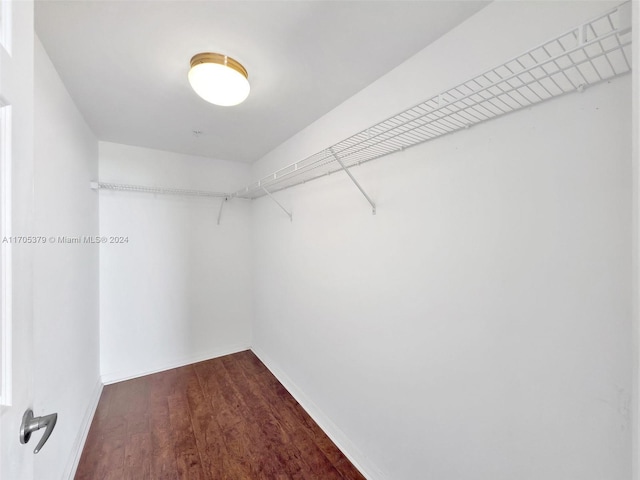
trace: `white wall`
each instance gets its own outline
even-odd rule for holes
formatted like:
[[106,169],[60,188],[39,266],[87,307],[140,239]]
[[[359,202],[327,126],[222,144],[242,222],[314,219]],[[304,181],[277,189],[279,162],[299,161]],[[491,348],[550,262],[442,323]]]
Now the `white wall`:
[[[279,193],[278,198],[293,210],[293,223],[266,197],[253,203],[255,314],[253,345],[257,353],[372,479],[412,479],[627,480],[631,474],[631,422],[629,417],[631,390],[631,85],[629,76],[486,123],[357,168],[354,173],[378,204],[376,217],[346,176],[335,175]],[[253,169],[256,176],[284,163],[295,161],[393,112],[427,97],[601,12],[606,3],[495,3],[262,159]]]
[[[633,72],[633,87],[632,94],[635,101],[632,102],[633,116],[633,210],[633,282],[632,286],[633,296],[633,338],[634,342],[633,347],[634,356],[633,361],[633,380],[632,417],[634,422],[632,426],[632,452],[638,452],[640,448],[640,320],[640,75],[636,68]],[[633,4],[633,41],[635,45],[640,45],[640,9],[637,4]],[[640,459],[638,455],[633,455],[633,480],[640,480]],[[634,48],[633,61],[636,66],[640,63],[640,49]]]
[[[252,298],[250,272],[250,204],[242,200],[231,200],[225,203],[220,226],[216,224],[221,199],[168,196],[101,190],[100,195],[100,233],[104,236],[123,236],[128,238],[128,244],[102,244],[100,256],[101,300],[101,365],[103,378],[106,383],[181,365],[248,348],[251,341]],[[229,192],[248,182],[248,165],[109,143],[100,142],[100,181],[108,182],[225,192]]]
[[[56,242],[59,236],[96,236],[98,232],[98,195],[89,188],[89,182],[98,175],[98,142],[71,99],[41,43],[35,39],[35,222],[37,235],[57,238],[35,248],[34,277],[35,416],[57,412],[59,416],[53,435],[35,459],[35,478],[42,480],[69,478],[75,468],[89,423],[101,389],[99,366],[99,248],[97,244],[65,244]],[[38,432],[28,446],[32,450],[42,435]]]

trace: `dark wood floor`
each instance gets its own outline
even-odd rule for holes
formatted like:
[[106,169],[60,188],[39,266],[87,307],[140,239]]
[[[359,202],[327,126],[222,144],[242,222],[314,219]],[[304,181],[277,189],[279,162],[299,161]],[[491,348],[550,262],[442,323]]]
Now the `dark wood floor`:
[[231,479],[235,480],[256,479],[365,479],[360,474],[293,398],[252,352],[247,351],[104,387],[75,478],[79,480],[98,480]]

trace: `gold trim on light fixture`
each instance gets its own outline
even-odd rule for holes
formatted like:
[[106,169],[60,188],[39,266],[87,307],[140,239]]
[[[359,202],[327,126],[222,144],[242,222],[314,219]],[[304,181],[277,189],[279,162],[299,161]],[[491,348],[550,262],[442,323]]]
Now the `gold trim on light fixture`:
[[250,93],[250,85],[248,81],[248,71],[236,60],[223,54],[208,52],[195,54],[190,60],[189,82],[196,93],[210,103],[223,106],[232,106],[243,102]]
[[197,54],[192,57],[190,63],[191,68],[202,63],[211,63],[223,65],[233,69],[242,74],[248,80],[248,73],[244,66],[234,59],[225,55],[217,53],[206,52]]

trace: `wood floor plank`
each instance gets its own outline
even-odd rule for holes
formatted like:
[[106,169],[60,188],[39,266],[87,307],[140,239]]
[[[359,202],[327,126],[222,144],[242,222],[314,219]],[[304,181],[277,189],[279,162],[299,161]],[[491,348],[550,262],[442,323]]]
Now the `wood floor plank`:
[[144,433],[138,433],[131,435],[125,449],[125,461],[123,478],[126,480],[152,480],[151,473],[151,435],[148,431]]
[[113,436],[105,439],[101,446],[100,459],[97,470],[95,473],[95,478],[113,479],[122,478],[124,470],[124,463],[125,441],[124,436]]
[[[244,446],[248,441],[236,427],[243,422],[242,417],[235,413],[234,397],[228,395],[227,388],[219,383],[218,378],[219,373],[214,367],[213,362],[202,362],[194,366],[202,387],[208,406],[211,410],[212,419],[215,423],[216,432],[219,436],[217,441],[224,445],[224,455],[222,462],[226,478],[235,479],[248,478],[255,478],[255,474],[252,470],[252,463],[251,452]],[[226,394],[229,400],[224,400]]]
[[257,434],[255,419],[234,390],[233,386],[221,376],[218,379],[225,394],[226,405],[220,410],[217,420],[222,429],[223,439],[226,443],[228,452],[249,470],[249,478],[263,478],[264,475],[278,471],[278,466],[274,464],[274,459],[270,456],[264,456],[265,444],[265,439]]
[[151,470],[153,479],[162,480],[177,479],[178,475],[173,442],[170,425],[168,402],[168,397],[173,391],[171,387],[172,378],[175,373],[172,369],[165,375],[153,375],[150,387],[150,396],[149,400],[150,408],[150,418],[149,423],[151,438]]
[[360,480],[364,478],[271,373],[250,350],[105,387],[95,414],[75,478],[79,480],[113,479],[164,480]]
[[165,480],[178,478],[177,468],[172,438],[169,430],[163,427],[152,428],[151,439],[151,463],[152,479]]
[[225,478],[224,460],[227,456],[227,452],[224,443],[220,441],[221,436],[221,430],[212,413],[212,409],[208,401],[203,392],[201,385],[194,368],[189,373],[189,379],[185,394],[192,421],[193,429],[197,446],[201,456],[203,469],[208,476],[213,479],[220,479]]
[[205,480],[206,476],[202,467],[202,461],[196,443],[187,402],[186,395],[180,393],[172,395],[168,399],[170,422],[174,444],[174,452],[176,460],[176,464],[179,478],[187,478],[195,480]]
[[249,397],[243,394],[244,379],[239,376],[235,376],[227,368],[228,357],[224,357],[219,361],[221,375],[227,388],[233,393],[235,405],[239,414],[246,419],[244,432],[250,443],[250,449],[253,455],[253,461],[259,478],[274,478],[286,469],[286,465],[282,463],[279,457],[273,454],[273,450],[277,450],[282,444],[278,434],[278,428],[270,429],[266,426],[273,424],[273,420],[262,414],[255,402],[252,406]]

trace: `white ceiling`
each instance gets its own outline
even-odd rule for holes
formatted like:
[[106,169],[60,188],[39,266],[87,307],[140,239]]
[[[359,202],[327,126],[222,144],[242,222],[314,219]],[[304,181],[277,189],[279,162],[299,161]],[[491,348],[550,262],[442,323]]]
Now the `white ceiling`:
[[[36,2],[36,31],[71,95],[97,137],[102,140],[209,157],[248,162],[253,162],[488,4],[484,1],[186,1],[147,1],[45,0]],[[201,100],[190,88],[187,79],[190,57],[204,51],[224,53],[240,61],[248,69],[252,92],[246,102],[236,107],[218,107]]]

